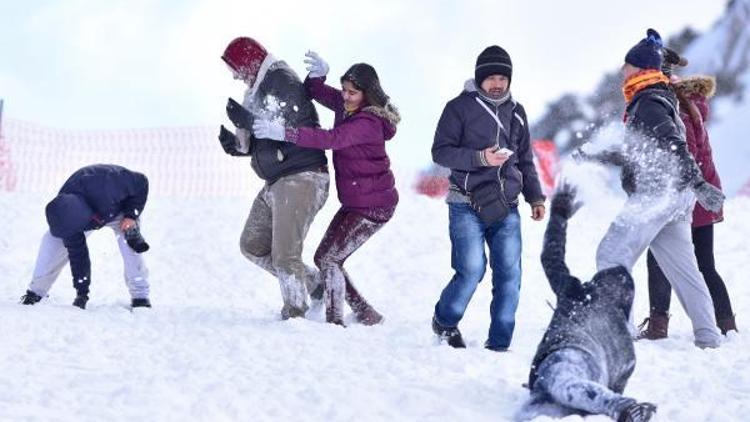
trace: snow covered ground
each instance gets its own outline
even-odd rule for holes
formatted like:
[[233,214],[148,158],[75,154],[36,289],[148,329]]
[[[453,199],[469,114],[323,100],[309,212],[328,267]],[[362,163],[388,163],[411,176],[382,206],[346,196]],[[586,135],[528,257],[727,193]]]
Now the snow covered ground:
[[[46,228],[42,209],[49,198],[38,194],[0,193],[0,219],[6,224],[0,243],[0,421],[187,420],[327,421],[370,420],[502,421],[511,419],[528,395],[523,386],[531,359],[552,312],[545,301],[555,302],[538,261],[545,224],[531,221],[527,205],[523,205],[524,275],[516,332],[510,353],[499,354],[482,349],[489,321],[490,280],[483,281],[461,325],[470,348],[461,351],[437,345],[429,327],[432,310],[441,289],[451,276],[446,204],[413,194],[407,184],[414,172],[400,171],[402,201],[394,219],[349,261],[347,268],[364,295],[387,317],[384,325],[368,328],[350,321],[348,329],[324,324],[321,312],[306,320],[279,321],[281,301],[276,281],[240,256],[238,240],[252,197],[197,200],[151,197],[144,214],[143,233],[153,248],[146,254],[151,272],[153,309],[131,312],[122,274],[122,265],[110,231],[103,230],[90,236],[93,267],[92,298],[85,312],[71,306],[73,295],[67,267],[45,301],[32,307],[17,304],[29,281],[41,236]],[[727,221],[716,226],[716,260],[732,297],[741,334],[728,339],[720,350],[699,350],[693,346],[689,321],[675,299],[669,340],[636,343],[638,365],[625,393],[658,404],[657,421],[740,421],[750,414],[750,356],[746,331],[750,312],[750,285],[747,281],[750,198],[733,198],[726,205]],[[597,167],[576,167],[570,176],[581,184],[586,205],[570,222],[568,263],[573,273],[585,279],[593,274],[595,247],[623,198],[603,191],[606,174]],[[308,263],[337,205],[334,191],[311,230],[305,252]],[[644,258],[636,268],[636,317],[647,316]],[[598,415],[585,420],[608,420]]]

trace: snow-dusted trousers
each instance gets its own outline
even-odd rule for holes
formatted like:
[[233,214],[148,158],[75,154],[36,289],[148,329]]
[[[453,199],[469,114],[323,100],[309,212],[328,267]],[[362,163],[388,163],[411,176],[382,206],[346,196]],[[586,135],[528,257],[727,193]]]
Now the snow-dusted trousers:
[[538,376],[532,387],[532,405],[540,406],[546,402],[562,406],[567,409],[572,409],[592,414],[603,414],[617,420],[622,410],[636,401],[631,398],[625,397],[607,387],[609,383],[608,374],[604,373],[593,361],[592,356],[578,349],[572,348],[563,348],[553,352],[540,363],[537,369]]
[[[43,297],[47,294],[65,265],[69,262],[68,253],[62,239],[52,236],[48,230],[43,236],[30,285],[28,289]],[[149,292],[148,271],[142,254],[138,254],[128,246],[123,232],[119,226],[124,216],[121,215],[105,225],[113,230],[124,264],[124,279],[129,292],[132,298],[149,298]],[[84,233],[88,236],[91,232]]]
[[245,257],[274,276],[279,280],[283,303],[282,316],[286,317],[290,311],[296,315],[306,310],[308,289],[311,293],[319,283],[316,276],[317,270],[304,264],[302,257],[303,245],[310,226],[327,199],[330,180],[328,172],[319,171],[307,171],[282,177],[272,184],[266,184],[257,195],[253,203],[240,238],[240,249]]
[[631,272],[637,260],[648,247],[674,289],[679,300],[691,320],[697,347],[719,347],[721,336],[716,324],[711,296],[698,266],[693,247],[691,233],[691,217],[695,199],[692,191],[687,190],[659,196],[633,195],[629,197],[622,210],[611,225],[597,248],[597,271],[621,265]]
[[343,323],[343,307],[347,287],[359,296],[343,266],[346,259],[376,233],[387,222],[372,220],[359,213],[342,208],[336,214],[330,224],[315,254],[315,262],[320,270],[322,280],[325,286],[326,318],[328,322]]

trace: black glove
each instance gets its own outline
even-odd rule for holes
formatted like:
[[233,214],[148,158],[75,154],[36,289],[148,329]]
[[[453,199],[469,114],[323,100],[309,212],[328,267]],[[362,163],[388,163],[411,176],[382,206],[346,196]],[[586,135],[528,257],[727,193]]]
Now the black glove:
[[250,152],[246,153],[241,152],[237,149],[238,143],[236,135],[227,129],[222,125],[220,129],[220,133],[218,137],[222,147],[227,154],[234,156],[248,156],[252,154]]
[[132,249],[137,253],[142,253],[148,251],[150,247],[141,234],[138,226],[135,225],[130,228],[124,232],[125,237],[128,245]]
[[725,197],[721,190],[703,180],[693,187],[697,202],[705,209],[715,213],[719,211],[723,204]]
[[245,129],[251,131],[253,126],[254,118],[252,114],[240,104],[230,97],[227,102],[226,109],[227,115],[232,123],[238,128]]
[[557,188],[551,201],[551,213],[562,217],[569,220],[583,204],[581,201],[576,201],[577,188],[565,181],[561,181]]

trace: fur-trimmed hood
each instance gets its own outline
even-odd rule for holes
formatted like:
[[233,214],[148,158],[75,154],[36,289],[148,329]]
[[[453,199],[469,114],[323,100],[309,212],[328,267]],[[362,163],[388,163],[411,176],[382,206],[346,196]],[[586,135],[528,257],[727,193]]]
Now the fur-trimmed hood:
[[401,120],[400,114],[396,106],[389,102],[383,107],[373,106],[368,106],[363,108],[362,111],[366,111],[386,120],[389,123],[395,128]]
[[690,97],[696,95],[709,99],[715,95],[716,87],[716,77],[700,75],[695,75],[680,80],[672,85],[676,92],[686,97]]

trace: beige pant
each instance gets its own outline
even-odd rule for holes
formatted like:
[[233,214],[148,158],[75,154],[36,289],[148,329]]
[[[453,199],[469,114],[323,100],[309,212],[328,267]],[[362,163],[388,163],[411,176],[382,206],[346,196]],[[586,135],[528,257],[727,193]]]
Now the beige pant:
[[306,310],[308,291],[313,291],[319,283],[316,270],[305,265],[301,257],[305,237],[314,218],[327,199],[330,180],[328,173],[316,171],[308,171],[283,177],[272,184],[266,184],[255,198],[240,238],[240,249],[245,257],[278,278],[285,309]]

